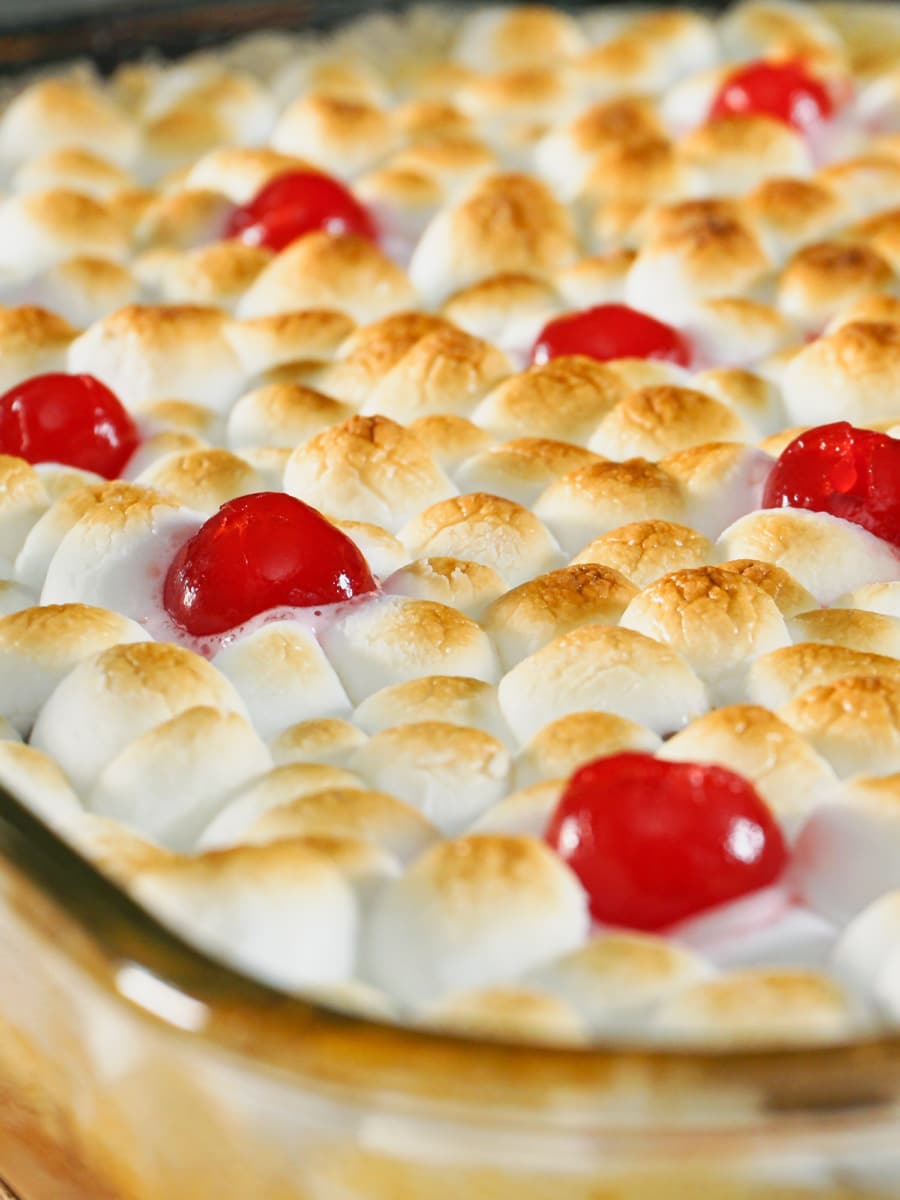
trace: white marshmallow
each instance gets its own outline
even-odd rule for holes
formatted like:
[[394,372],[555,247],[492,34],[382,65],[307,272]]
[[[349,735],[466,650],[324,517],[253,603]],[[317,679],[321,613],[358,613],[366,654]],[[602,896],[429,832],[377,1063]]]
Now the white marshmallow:
[[49,757],[37,748],[6,739],[0,742],[0,785],[43,821],[59,830],[64,830],[85,811],[60,767]]
[[604,626],[586,626],[559,637],[516,666],[501,679],[498,692],[503,713],[520,742],[525,742],[549,722],[571,713],[594,710],[611,712],[635,721],[661,735],[671,733],[708,708],[704,685],[676,652],[636,631]]
[[575,877],[547,847],[533,838],[480,835],[444,842],[426,852],[402,877],[388,885],[376,903],[369,926],[363,961],[364,974],[407,1007],[422,1008],[451,993],[505,982],[544,962],[579,946],[588,933],[587,899]]
[[537,838],[544,837],[550,818],[557,805],[565,785],[564,780],[551,780],[536,783],[512,793],[484,813],[470,828],[470,834],[497,834],[524,835]]
[[352,700],[357,704],[382,687],[431,674],[459,675],[494,682],[498,673],[496,659],[489,638],[475,623],[453,609],[428,601],[408,600],[402,597],[386,596],[349,607],[344,615],[322,631],[319,641]]
[[515,776],[518,786],[524,788],[541,781],[566,779],[582,766],[593,759],[625,751],[655,753],[663,744],[656,734],[635,722],[608,712],[589,711],[573,713],[550,723],[537,732],[523,748],[516,761]]
[[344,767],[355,750],[365,742],[366,734],[350,722],[335,718],[323,718],[300,722],[287,728],[272,741],[270,747],[276,765],[286,765],[292,763],[317,763]]
[[104,767],[86,799],[89,810],[102,816],[115,818],[177,852],[190,850],[213,815],[221,809],[236,789],[271,767],[271,755],[247,721],[235,713],[224,713],[208,706],[185,710],[132,741]]
[[791,877],[804,900],[815,910],[836,923],[843,925],[880,897],[900,887],[900,782],[895,775],[884,778],[868,777],[847,781],[828,803],[820,806],[812,813],[802,830],[795,846]]
[[291,802],[300,797],[328,789],[362,787],[361,781],[352,772],[324,764],[295,762],[278,766],[269,771],[249,787],[242,788],[212,820],[199,839],[198,845],[201,850],[218,849],[241,843],[247,833],[269,810]]
[[112,647],[76,666],[55,689],[40,712],[32,734],[32,745],[50,754],[67,773],[80,793],[89,792],[103,768],[133,740],[170,718],[195,706],[209,706],[246,717],[244,706],[229,682],[198,655],[174,645],[145,642]]
[[447,836],[459,833],[484,811],[503,798],[507,790],[511,768],[510,752],[498,741],[483,731],[438,720],[427,721],[419,718],[416,723],[397,725],[373,734],[353,756],[349,764],[371,787],[389,792],[417,808]]
[[269,846],[240,847],[141,871],[134,883],[135,896],[167,924],[217,958],[274,985],[292,990],[306,985],[339,982],[352,976],[358,913],[351,889],[337,869],[324,857],[302,845],[283,843]]
[[344,715],[350,711],[350,702],[336,674],[310,631],[291,621],[277,621],[265,625],[221,650],[213,657],[213,664],[234,686],[246,705],[255,727],[264,739],[269,740],[289,726],[309,718]]
[[900,992],[897,975],[900,958],[900,892],[894,891],[883,896],[870,905],[848,924],[837,943],[832,960],[832,966],[837,976],[853,989],[866,995],[895,1020],[900,1019]]
[[831,604],[842,594],[863,584],[889,581],[898,577],[898,562],[890,546],[859,526],[829,514],[801,509],[786,508],[752,512],[736,521],[722,533],[717,546],[724,559],[752,558],[774,563],[787,571],[822,604]]
[[0,570],[8,571],[22,547],[31,529],[39,520],[49,505],[49,498],[40,477],[33,467],[20,458],[0,454]]
[[712,967],[697,954],[664,939],[631,933],[610,932],[599,934],[582,947],[528,975],[529,982],[562,998],[580,1013],[595,1036],[635,1036],[643,1033],[649,1014],[662,1001],[686,986],[708,978],[714,973]]

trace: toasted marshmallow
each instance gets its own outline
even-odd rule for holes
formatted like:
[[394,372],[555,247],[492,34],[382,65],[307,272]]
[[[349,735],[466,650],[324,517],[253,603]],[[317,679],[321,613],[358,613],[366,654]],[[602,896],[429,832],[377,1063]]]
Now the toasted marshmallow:
[[136,623],[114,612],[75,604],[31,607],[0,619],[0,710],[22,734],[27,734],[38,712],[54,689],[76,664],[111,646],[148,640],[147,635]]
[[457,834],[507,793],[511,766],[509,751],[498,740],[481,730],[441,720],[418,720],[413,723],[396,725],[373,734],[351,759],[351,767],[373,788],[386,791],[418,809],[446,835]]
[[550,274],[572,261],[578,252],[576,238],[569,213],[542,183],[525,174],[494,175],[477,184],[458,205],[443,209],[429,225],[418,244],[410,265],[410,279],[425,303],[435,305],[457,290],[486,277],[512,272]]
[[577,99],[567,78],[558,71],[543,64],[539,66],[523,67],[473,76],[462,85],[458,94],[458,103],[489,142],[513,157],[522,146],[530,147],[547,127],[568,116],[577,108]]
[[611,1036],[642,1032],[653,1009],[686,987],[710,978],[713,969],[701,957],[664,939],[634,933],[613,932],[600,934],[575,951],[530,973],[529,981],[564,1000],[582,1016],[592,1033]]
[[427,506],[454,494],[455,488],[418,439],[388,418],[354,416],[348,420],[325,430],[297,448],[289,459],[283,484],[288,492],[332,515],[353,520],[374,520],[394,531]]
[[500,682],[498,693],[502,712],[522,744],[546,725],[568,714],[593,710],[612,713],[631,719],[662,735],[677,730],[708,709],[704,686],[683,659],[667,646],[632,630],[593,624],[577,629],[554,640],[508,672]]
[[900,417],[900,405],[895,398],[900,387],[900,326],[886,323],[855,322],[844,325],[805,347],[788,363],[783,380],[783,394],[789,420],[799,424],[819,424],[840,420],[863,424]]
[[[862,247],[875,253],[889,264],[894,272],[900,264],[900,210],[894,208],[883,214],[878,214],[855,226],[846,235],[851,244],[859,242]],[[894,302],[889,312],[884,315],[857,313],[855,319],[874,320],[895,319],[898,301],[896,297],[890,297]],[[864,295],[850,310],[859,307],[868,297]],[[845,309],[838,315],[843,318],[847,310]]]
[[266,371],[307,361],[329,360],[353,331],[353,322],[345,314],[325,309],[306,309],[232,322],[226,328],[226,334],[248,376],[261,374]]
[[866,154],[829,165],[820,172],[819,178],[834,190],[848,208],[861,219],[900,205],[900,163],[889,156],[874,154]]
[[663,1003],[651,1024],[655,1035],[668,1043],[708,1046],[749,1047],[828,1043],[846,1040],[858,1029],[859,1017],[856,1005],[837,983],[822,973],[794,968],[761,969],[732,972],[688,986]]
[[799,613],[790,624],[795,641],[812,642],[843,646],[853,650],[900,659],[900,620],[892,616],[837,607]]
[[464,196],[477,182],[498,168],[497,155],[482,141],[468,134],[443,134],[424,138],[393,156],[387,165],[391,170],[411,171],[430,179],[444,190],[444,194],[452,198]]
[[433,601],[455,608],[476,620],[481,620],[485,611],[506,589],[506,583],[494,568],[480,563],[448,557],[427,557],[415,560],[396,571],[384,582],[384,590],[388,594]]
[[581,356],[564,356],[527,370],[504,381],[488,395],[472,416],[475,422],[499,438],[540,437],[586,445],[599,424],[616,403],[627,394],[627,389],[617,375],[605,365]]
[[228,123],[218,114],[200,105],[185,101],[152,118],[145,127],[145,137],[140,163],[142,177],[148,181],[159,181],[176,174],[183,176],[197,158],[217,147],[229,143],[232,139]]
[[825,50],[838,48],[840,39],[834,24],[823,12],[808,9],[794,0],[755,0],[734,8],[722,17],[718,29],[727,59],[743,62],[760,56],[780,58],[804,55],[816,63]]
[[350,703],[340,682],[311,633],[292,621],[278,621],[267,624],[220,650],[213,660],[215,665],[233,684],[246,705],[255,727],[263,738],[270,739],[289,726],[310,718],[342,715],[350,711]]
[[557,277],[556,283],[567,305],[576,308],[585,308],[610,302],[624,302],[627,276],[635,257],[635,251],[628,249],[620,249],[582,259],[560,272]]
[[481,622],[494,641],[503,667],[507,670],[557,637],[581,626],[595,624],[616,625],[637,593],[635,586],[613,568],[588,563],[568,567],[531,579],[508,592],[494,603]]
[[735,572],[759,587],[769,595],[785,618],[792,618],[802,613],[809,613],[815,604],[813,597],[786,570],[771,563],[752,559],[740,559],[718,563],[720,569]]
[[187,434],[205,442],[222,441],[222,423],[218,414],[205,406],[182,400],[164,400],[156,403],[147,410],[144,418],[148,428]]
[[568,442],[560,442],[545,438],[532,438],[524,437],[511,440],[498,446],[492,446],[462,463],[455,473],[456,481],[466,490],[488,492],[527,506],[531,505],[551,482],[577,468],[599,461],[599,456],[588,450]]
[[837,976],[853,989],[860,990],[871,999],[884,1011],[896,1019],[900,1011],[897,990],[897,961],[900,944],[900,893],[894,891],[878,899],[850,922],[839,939],[832,958],[832,966]]
[[787,571],[822,604],[830,604],[845,592],[861,585],[894,579],[897,575],[897,559],[889,546],[860,527],[829,514],[799,509],[784,508],[749,513],[725,530],[719,541],[722,556],[728,558],[752,558],[774,563]]
[[287,728],[274,739],[270,746],[275,763],[279,765],[307,762],[343,766],[357,748],[365,742],[366,736],[361,730],[347,721],[336,718],[318,718],[298,723]]
[[833,234],[849,217],[848,211],[835,192],[822,181],[792,177],[767,178],[745,197],[743,207],[773,262],[781,262],[802,246]]
[[590,440],[590,448],[608,458],[619,460],[642,457],[655,462],[672,452],[711,441],[744,441],[750,439],[750,431],[737,414],[720,402],[705,393],[689,388],[669,386],[639,388],[617,403],[602,421]]
[[23,89],[7,107],[0,122],[0,158],[10,164],[17,164],[36,155],[69,148],[84,150],[100,155],[118,165],[127,166],[135,159],[139,146],[139,135],[134,123],[102,91],[85,80],[72,75],[43,79]]
[[401,540],[412,558],[439,556],[457,557],[486,565],[494,569],[512,586],[560,564],[560,555],[556,543],[542,523],[527,509],[511,501],[485,493],[471,493],[434,504],[415,517],[400,533]]
[[900,666],[894,659],[881,655],[866,653],[839,646],[810,643],[800,643],[762,656],[752,664],[748,677],[748,696],[753,703],[776,709],[799,697],[808,690],[838,681],[847,677],[873,677],[900,678]]
[[864,771],[885,774],[900,770],[900,679],[881,676],[847,677],[809,689],[782,707],[779,715],[809,742],[816,751],[829,762],[839,776],[844,777]]
[[690,195],[690,176],[675,147],[665,136],[608,146],[597,154],[583,184],[583,202],[592,209],[591,227],[595,249],[630,246],[638,239],[642,211],[647,204],[665,202]]
[[67,351],[78,331],[63,318],[38,306],[24,305],[13,307],[0,307],[0,389],[4,392],[16,384],[34,375],[60,370],[64,367]]
[[355,406],[361,406],[381,382],[421,340],[431,334],[452,329],[448,322],[440,316],[418,311],[396,313],[364,325],[354,331],[341,348],[336,362],[322,373],[321,384],[328,394]]
[[48,307],[79,326],[85,326],[113,311],[135,301],[138,297],[139,284],[132,273],[122,266],[107,259],[85,256],[77,256],[55,265],[35,284],[34,291]]
[[[156,432],[150,433],[141,440],[137,449],[128,461],[126,471],[127,477],[141,482],[142,487],[144,477],[150,478],[150,471],[169,458],[179,458],[197,451],[209,450],[206,442],[192,433],[179,429],[164,428]],[[182,486],[191,487],[190,479],[194,472],[189,470],[188,478],[182,482]],[[174,477],[172,490],[178,487],[179,473],[173,472]],[[230,476],[237,471],[231,472],[225,470],[224,477],[226,483]],[[215,459],[209,465],[215,472]],[[248,466],[248,462],[242,462],[242,469]],[[150,406],[153,411],[157,408],[155,404]],[[201,478],[198,482],[202,484],[202,471]]]
[[443,305],[442,312],[462,329],[510,351],[520,351],[532,343],[546,322],[559,313],[561,305],[557,292],[546,282],[531,275],[507,273],[486,278],[455,293]]
[[138,475],[137,482],[173,498],[180,503],[206,515],[212,515],[226,502],[239,496],[262,490],[262,480],[245,460],[224,449],[212,448],[208,449],[193,449],[180,453],[167,454],[158,459]]
[[385,686],[432,674],[458,675],[494,682],[498,668],[490,640],[475,622],[455,610],[433,602],[386,596],[349,608],[343,617],[324,629],[320,637],[325,652],[352,700],[357,703]]
[[222,194],[235,204],[245,204],[254,198],[264,186],[279,176],[293,171],[309,169],[309,165],[301,158],[262,146],[247,147],[231,145],[218,147],[203,155],[192,164],[183,182],[184,189],[191,191],[208,191]]
[[129,887],[135,876],[145,869],[151,869],[158,864],[170,864],[177,856],[115,821],[82,812],[65,823],[62,832],[67,841],[99,870],[124,886]]
[[112,646],[75,667],[54,690],[40,712],[32,734],[32,745],[53,755],[79,792],[88,792],[105,766],[130,743],[156,726],[190,708],[208,706],[224,712],[245,716],[244,706],[229,682],[197,654],[170,644],[147,642]]
[[83,808],[64,773],[53,760],[37,748],[6,739],[0,741],[0,785],[25,807],[58,831],[67,830],[83,813]]
[[803,176],[811,173],[812,163],[810,153],[802,137],[785,123],[771,116],[742,114],[717,118],[695,129],[680,144],[680,152],[693,175],[698,193],[708,195],[742,195],[769,178],[781,176]]
[[[124,494],[119,500],[95,506],[71,526],[59,542],[48,566],[41,593],[41,604],[83,603],[113,609],[140,622],[160,618],[162,579],[175,553],[202,525],[202,515],[178,508],[174,502],[158,493],[144,489],[134,500]],[[48,533],[52,541],[57,534],[52,526]]]
[[834,789],[836,778],[830,767],[794,730],[765,708],[740,704],[715,710],[693,721],[663,745],[658,757],[674,761],[718,763],[749,779],[789,833],[795,833],[813,808]]
[[838,242],[821,242],[806,246],[793,255],[780,276],[778,288],[778,305],[784,313],[811,329],[818,330],[844,309],[865,295],[878,292],[889,286],[893,279],[893,272],[887,261],[874,250],[860,245],[849,245]]
[[25,160],[15,173],[12,180],[12,190],[21,193],[39,192],[60,188],[85,194],[102,201],[131,186],[132,181],[125,171],[97,153],[71,146],[47,152]]
[[612,36],[580,58],[576,64],[578,82],[588,95],[602,98],[622,92],[662,92],[680,78],[709,66],[717,58],[716,41],[712,25],[706,17],[685,10],[659,11],[636,15]]
[[89,810],[101,816],[114,818],[176,851],[190,850],[213,815],[222,810],[230,795],[245,782],[265,772],[271,765],[270,753],[245,719],[234,712],[222,712],[212,707],[195,707],[183,711],[134,739],[106,764],[93,785],[86,802]]
[[571,565],[586,563],[599,563],[616,570],[632,582],[638,589],[646,587],[662,576],[674,571],[697,568],[711,562],[714,556],[714,548],[707,538],[686,526],[662,520],[651,519],[620,526],[593,540],[571,560]]
[[184,306],[148,307],[131,304],[96,323],[72,344],[67,365],[72,372],[93,374],[113,390],[124,403],[137,412],[158,400],[181,396],[223,413],[240,392],[244,374],[225,334],[227,318],[221,311],[211,308]]
[[[228,141],[239,145],[256,146],[267,137],[275,120],[276,110],[274,99],[264,86],[247,73],[232,71],[200,82],[183,93],[173,108],[161,116],[202,113],[218,122],[224,132],[224,137],[215,140]],[[151,123],[151,145],[153,127]]]
[[368,102],[318,94],[300,96],[284,110],[273,129],[271,144],[276,151],[304,158],[324,170],[341,178],[350,179],[387,157],[399,141],[399,130],[389,114]]
[[161,920],[217,958],[277,986],[290,989],[312,984],[339,982],[352,976],[358,914],[350,886],[328,859],[303,845],[289,843],[235,848],[155,866],[139,873],[133,884],[135,896]]
[[721,297],[703,301],[692,314],[685,328],[698,358],[735,366],[748,366],[767,358],[796,341],[797,332],[793,321],[770,305],[744,297]]
[[487,447],[491,442],[491,436],[467,418],[452,414],[436,414],[419,418],[407,426],[427,447],[435,461],[452,477],[464,461]]
[[360,408],[363,414],[381,414],[405,423],[424,415],[447,412],[468,415],[489,389],[512,371],[512,365],[503,353],[489,343],[452,328],[446,328],[424,335],[383,377]]
[[380,847],[402,862],[412,861],[439,839],[438,831],[418,810],[394,797],[381,792],[363,790],[355,784],[350,787],[334,787],[300,795],[269,808],[250,826],[245,835],[247,841],[260,844],[311,836],[355,838]]
[[457,676],[437,675],[423,677],[387,687],[371,695],[359,705],[354,715],[354,723],[369,734],[420,721],[442,722],[483,731],[502,743],[509,742],[510,733],[500,712],[495,688],[482,680]]
[[573,555],[594,539],[628,522],[656,519],[676,522],[684,515],[685,503],[683,490],[676,479],[662,468],[640,457],[623,462],[599,462],[574,470],[551,484],[536,502],[534,510],[557,538],[565,551]]
[[140,199],[130,200],[126,195],[127,209],[134,202],[140,211],[135,222],[130,222],[125,218],[126,224],[133,223],[136,240],[149,251],[171,251],[192,249],[222,237],[231,207],[230,202],[220,192],[201,190],[180,190],[173,192],[166,192],[144,205]]
[[714,566],[705,566],[664,576],[633,598],[621,618],[622,629],[631,629],[669,645],[682,656],[721,702],[734,702],[742,692],[746,671],[751,659],[791,643],[784,619],[770,596],[749,579]]
[[245,294],[237,309],[242,318],[266,317],[293,310],[321,308],[337,310],[357,321],[371,321],[411,307],[414,302],[413,290],[403,271],[388,259],[372,244],[359,238],[316,232],[302,237],[277,256]]
[[690,311],[706,300],[747,294],[760,285],[769,268],[769,262],[756,236],[749,226],[736,217],[713,207],[717,202],[700,201],[676,207],[669,225],[652,232],[641,248],[629,273],[626,288],[626,300],[630,305],[661,319],[683,324],[686,310]]
[[454,53],[456,61],[476,71],[543,65],[550,61],[566,59],[582,50],[585,44],[584,36],[572,16],[550,7],[520,5],[512,8],[490,7],[472,11],[465,16],[457,35]]
[[228,239],[167,257],[160,273],[155,289],[162,301],[171,304],[215,305],[230,310],[234,309],[244,294],[274,256],[265,247],[249,246],[237,239]]
[[444,842],[425,853],[401,878],[391,883],[379,897],[371,917],[363,961],[363,972],[406,1006],[419,1009],[448,994],[508,981],[543,962],[579,946],[589,931],[586,898],[577,880],[556,856],[538,840],[521,836],[481,835]]
[[326,764],[296,762],[281,765],[260,775],[255,781],[238,789],[225,806],[217,813],[202,834],[198,843],[200,849],[217,849],[239,844],[246,839],[248,831],[269,811],[305,796],[331,789],[347,789],[362,788],[362,781],[350,771]]
[[428,1028],[493,1040],[570,1046],[582,1044],[585,1039],[584,1028],[574,1011],[562,999],[520,986],[506,986],[455,994],[423,1015],[423,1024]]
[[632,720],[607,712],[574,712],[548,724],[531,737],[516,760],[515,775],[520,788],[539,782],[566,779],[576,770],[592,760],[625,751],[654,752],[661,746],[660,738],[650,730]]
[[30,531],[49,507],[49,498],[40,476],[33,467],[23,459],[13,456],[0,454],[0,563],[8,571],[22,547]]
[[900,887],[897,848],[900,837],[900,777],[895,774],[884,777],[860,776],[848,781],[832,795],[831,802],[816,809],[803,828],[796,845],[791,870],[791,879],[806,903],[829,919],[843,926],[874,901]]
[[749,371],[734,367],[722,367],[704,371],[695,376],[695,384],[704,391],[719,400],[739,415],[746,425],[760,435],[770,435],[784,429],[786,420],[780,392],[773,383]]
[[646,97],[625,95],[592,105],[568,123],[553,128],[536,147],[535,160],[539,172],[566,197],[573,197],[581,189],[593,161],[604,151],[612,147],[641,145],[662,136],[662,127],[652,102]]
[[29,280],[77,254],[120,261],[127,255],[127,238],[119,223],[99,200],[77,192],[60,188],[8,198],[0,204],[0,274],[21,281]]
[[391,256],[402,262],[408,261],[416,242],[445,199],[445,190],[438,180],[424,172],[401,166],[385,165],[367,173],[356,181],[355,193],[368,208],[379,231],[382,242],[389,250]]

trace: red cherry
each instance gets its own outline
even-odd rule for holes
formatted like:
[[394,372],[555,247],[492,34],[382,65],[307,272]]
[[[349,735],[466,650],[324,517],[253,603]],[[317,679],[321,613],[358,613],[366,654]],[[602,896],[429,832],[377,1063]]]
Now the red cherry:
[[353,234],[371,241],[377,241],[378,232],[373,219],[367,210],[344,185],[329,176],[311,171],[296,171],[279,176],[264,186],[250,202],[233,210],[226,227],[226,236],[239,238],[250,245],[261,245],[277,252],[305,234],[319,230],[334,234]]
[[772,117],[801,130],[830,117],[834,111],[834,101],[827,87],[796,60],[778,63],[761,60],[742,66],[726,80],[713,101],[710,111],[710,119],[736,115],[760,114]]
[[845,421],[814,428],[800,435],[785,448],[769,475],[763,495],[763,508],[794,507],[829,513],[855,523],[900,549],[900,441],[883,433],[856,428]]
[[375,589],[376,584],[359,548],[315,509],[284,493],[257,493],[241,497],[224,504],[179,551],[170,565],[164,584],[164,606],[174,622],[193,636],[217,635],[234,628],[258,614],[280,607],[305,607],[335,603]]
[[700,912],[770,885],[784,872],[788,857],[784,839],[773,816],[748,781],[723,767],[660,760],[646,754],[623,753],[592,762],[573,774],[554,811],[545,837],[576,874],[587,891],[592,915],[600,923],[648,931],[663,929]]
[[113,392],[93,376],[50,373],[33,377],[15,386],[0,397],[0,452],[21,457],[32,463],[55,462],[92,471],[107,478],[117,477],[139,444],[138,430],[133,420]]
[[622,304],[604,304],[553,319],[544,326],[532,350],[532,363],[541,364],[559,356],[580,355],[603,361],[624,358],[658,359],[686,366],[691,362],[691,350],[685,339],[672,327],[646,314]]

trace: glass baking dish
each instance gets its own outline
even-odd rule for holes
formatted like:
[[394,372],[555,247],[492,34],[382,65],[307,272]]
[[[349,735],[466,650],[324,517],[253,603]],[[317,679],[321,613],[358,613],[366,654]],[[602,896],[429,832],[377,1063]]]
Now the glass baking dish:
[[[302,1001],[254,983],[195,951],[163,928],[7,794],[0,790],[0,1173],[27,1200],[532,1200],[784,1200],[900,1197],[900,1038],[785,1052],[693,1054],[631,1048],[570,1050],[504,1045],[393,1027]],[[365,8],[348,0],[313,9],[307,3],[145,4],[138,14],[130,4],[100,0],[80,11],[53,0],[12,0],[0,13],[0,68],[24,68],[85,52],[105,67],[146,47],[176,52],[257,27],[330,22]]]

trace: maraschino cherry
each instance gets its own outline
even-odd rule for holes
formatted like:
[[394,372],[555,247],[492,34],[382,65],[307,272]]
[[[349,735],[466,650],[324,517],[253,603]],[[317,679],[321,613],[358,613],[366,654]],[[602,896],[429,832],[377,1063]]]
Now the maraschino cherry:
[[783,874],[789,859],[783,836],[771,813],[748,780],[720,766],[665,761],[641,753],[622,753],[587,764],[571,777],[551,818],[545,838],[579,878],[588,895],[591,914],[598,923],[646,931],[662,930],[708,909],[771,885]]
[[691,349],[684,337],[671,326],[624,304],[603,304],[553,319],[544,326],[534,345],[531,358],[534,364],[539,365],[561,356],[580,355],[603,361],[624,358],[657,359],[685,366],[691,362]]
[[375,589],[376,583],[359,548],[315,509],[284,493],[257,493],[241,497],[224,504],[177,553],[166,575],[163,596],[165,609],[174,622],[192,636],[200,637],[225,633],[257,615],[276,608],[303,607],[332,604]]
[[900,549],[900,441],[883,433],[857,428],[846,422],[837,422],[812,429],[800,435],[785,448],[769,475],[763,495],[763,508],[794,507],[829,513],[857,524]]
[[765,115],[781,121],[801,131],[833,115],[835,105],[827,86],[807,70],[803,63],[795,60],[780,62],[760,60],[741,67],[727,78],[712,103],[709,114],[711,119],[737,115]]
[[15,386],[0,397],[0,452],[21,457],[31,463],[54,462],[91,471],[110,479],[118,477],[139,444],[137,425],[113,392],[93,376],[50,373],[33,377]]
[[327,175],[312,171],[294,171],[277,177],[264,186],[251,201],[233,210],[226,227],[226,236],[238,238],[251,245],[266,247],[277,253],[305,234],[316,231],[324,231],[333,234],[352,234],[371,241],[377,241],[378,231],[370,213],[343,184]]

